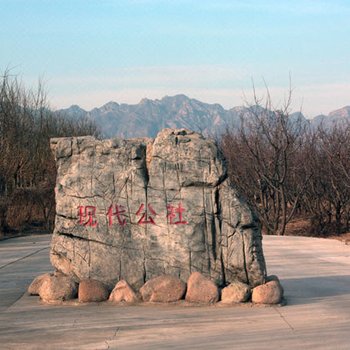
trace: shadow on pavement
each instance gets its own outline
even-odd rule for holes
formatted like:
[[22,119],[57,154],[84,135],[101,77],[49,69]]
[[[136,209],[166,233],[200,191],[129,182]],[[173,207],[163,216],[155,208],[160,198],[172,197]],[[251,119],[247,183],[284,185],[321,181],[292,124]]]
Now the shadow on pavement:
[[339,296],[346,297],[347,295],[350,300],[350,275],[337,275],[333,276],[326,276],[310,277],[286,279],[280,279],[285,291],[285,296],[288,305],[292,305],[307,304],[315,302],[322,298],[334,297]]

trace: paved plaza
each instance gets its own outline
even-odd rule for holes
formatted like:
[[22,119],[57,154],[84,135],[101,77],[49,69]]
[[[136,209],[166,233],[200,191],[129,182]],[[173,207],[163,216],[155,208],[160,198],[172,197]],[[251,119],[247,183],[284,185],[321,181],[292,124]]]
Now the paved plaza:
[[107,303],[80,305],[74,301],[69,305],[43,305],[37,296],[29,296],[25,293],[28,285],[36,275],[52,270],[48,257],[51,235],[36,235],[0,241],[0,349],[255,349],[350,349],[350,245],[334,240],[299,237],[286,237],[264,236],[263,245],[269,274],[278,274],[284,287],[287,305],[283,307],[245,306],[207,306],[161,305],[118,306]]

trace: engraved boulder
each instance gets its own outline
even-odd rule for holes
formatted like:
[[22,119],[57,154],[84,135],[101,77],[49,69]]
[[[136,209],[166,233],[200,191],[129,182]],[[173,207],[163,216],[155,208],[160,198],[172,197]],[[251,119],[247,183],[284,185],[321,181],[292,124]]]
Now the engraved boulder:
[[77,282],[86,279],[96,279],[113,288],[119,280],[126,280],[136,291],[149,280],[160,275],[173,275],[186,282],[192,272],[199,272],[218,286],[225,286],[237,280],[254,287],[265,282],[265,262],[262,249],[260,225],[255,213],[240,196],[227,176],[225,161],[215,142],[197,133],[183,129],[164,129],[153,139],[146,138],[125,140],[121,139],[99,140],[92,137],[75,137],[51,139],[51,147],[57,163],[56,206],[56,218],[51,247],[51,262],[55,269],[71,277]]

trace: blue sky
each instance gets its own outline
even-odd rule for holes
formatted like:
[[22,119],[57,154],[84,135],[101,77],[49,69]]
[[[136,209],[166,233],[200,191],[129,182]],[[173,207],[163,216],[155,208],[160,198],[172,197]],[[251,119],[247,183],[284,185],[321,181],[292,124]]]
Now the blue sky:
[[305,0],[284,1],[264,0],[229,1],[223,0],[172,0],[0,0],[0,40],[1,44],[0,61],[0,71],[11,68],[13,74],[18,74],[26,85],[33,87],[40,77],[44,80],[52,108],[67,107],[72,104],[78,104],[87,110],[112,100],[121,103],[137,103],[144,97],[155,98],[182,93],[209,103],[220,103],[227,108],[243,104],[245,99],[250,100],[252,91],[252,78],[259,94],[264,95],[264,79],[270,89],[273,101],[277,106],[282,102],[289,85],[289,73],[292,78],[294,109],[299,110],[301,106],[304,113],[309,117],[336,109],[350,104],[350,0],[317,1]]

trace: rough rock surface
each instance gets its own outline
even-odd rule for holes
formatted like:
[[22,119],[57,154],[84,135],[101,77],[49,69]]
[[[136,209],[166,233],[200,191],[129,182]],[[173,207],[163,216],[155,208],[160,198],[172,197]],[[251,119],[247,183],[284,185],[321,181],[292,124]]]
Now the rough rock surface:
[[79,302],[98,302],[107,300],[109,296],[109,291],[106,285],[105,285],[101,282],[97,280],[90,279],[86,279],[81,281],[80,281],[79,285],[78,294],[78,298]]
[[214,282],[205,277],[199,272],[193,272],[190,276],[187,282],[187,290],[185,299],[189,302],[202,303],[216,303],[219,299],[219,291],[217,287]]
[[239,280],[253,287],[265,282],[265,264],[261,242],[260,224],[255,214],[238,194],[228,179],[225,162],[214,141],[205,138],[201,135],[187,130],[164,129],[155,139],[107,140],[98,140],[92,137],[62,138],[51,140],[51,146],[56,160],[58,173],[56,188],[56,219],[51,248],[51,261],[54,267],[78,281],[89,278],[101,280],[112,288],[118,280],[125,279],[136,291],[151,278],[165,274],[176,276],[185,282],[193,271],[198,271],[221,287],[235,280]]
[[122,302],[131,303],[135,303],[139,301],[139,299],[137,295],[131,287],[125,280],[120,280],[116,285],[109,297],[109,301],[117,303]]
[[252,289],[252,301],[253,303],[264,304],[277,304],[281,302],[282,301],[283,293],[283,289],[281,285],[277,280],[274,279],[267,282]]
[[249,299],[251,295],[251,291],[250,287],[246,284],[238,281],[234,281],[229,285],[222,290],[221,293],[221,302],[226,304],[235,303],[247,302]]
[[39,289],[39,295],[44,302],[49,302],[63,301],[73,299],[77,296],[77,284],[69,276],[65,276],[61,274],[56,274],[49,277],[50,278],[45,278]]
[[36,277],[29,286],[27,292],[31,295],[39,295],[39,290],[44,280],[49,279],[52,274],[49,273],[45,273]]
[[142,297],[143,301],[158,302],[174,302],[182,299],[185,294],[186,290],[186,284],[178,278],[174,276],[168,275],[162,275],[149,280],[144,284],[140,290]]

